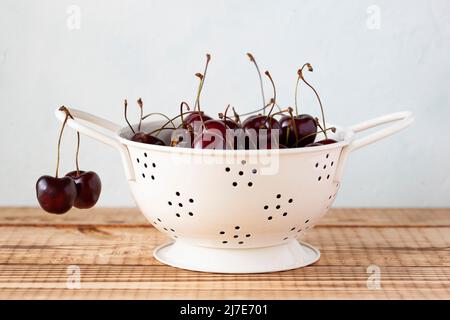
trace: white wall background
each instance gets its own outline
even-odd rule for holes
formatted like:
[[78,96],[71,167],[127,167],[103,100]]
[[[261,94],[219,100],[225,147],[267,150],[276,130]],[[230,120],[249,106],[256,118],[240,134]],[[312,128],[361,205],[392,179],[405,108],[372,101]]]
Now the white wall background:
[[[446,0],[424,1],[329,0],[312,1],[162,1],[0,0],[0,108],[1,126],[0,205],[36,205],[34,186],[39,175],[54,173],[58,124],[53,114],[54,109],[63,104],[86,110],[122,123],[122,98],[133,101],[142,95],[148,111],[161,111],[175,115],[182,99],[193,101],[197,82],[193,74],[202,70],[205,52],[211,52],[213,58],[202,102],[211,114],[221,111],[230,102],[243,112],[251,110],[260,103],[257,78],[245,55],[247,51],[253,52],[263,69],[269,69],[276,81],[281,105],[292,105],[296,71],[303,62],[310,61],[316,68],[309,76],[322,95],[328,119],[345,126],[394,111],[408,109],[414,112],[417,120],[412,127],[391,138],[354,153],[349,161],[337,206],[411,207],[450,206],[450,107],[450,2]],[[133,206],[117,153],[108,147],[86,138],[82,140],[81,167],[97,171],[103,179],[104,186],[100,206]],[[62,172],[74,169],[75,134],[67,129],[63,146]],[[69,29],[71,13],[66,13],[71,4],[80,8],[80,29]],[[304,111],[319,115],[319,110],[311,94],[305,94]],[[379,8],[380,20],[375,19]]]

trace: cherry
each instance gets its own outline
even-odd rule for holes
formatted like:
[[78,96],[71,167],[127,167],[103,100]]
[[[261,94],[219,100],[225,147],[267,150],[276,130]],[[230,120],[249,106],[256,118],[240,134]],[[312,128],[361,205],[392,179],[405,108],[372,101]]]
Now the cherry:
[[337,143],[337,141],[333,139],[327,138],[328,139],[324,139],[317,142],[318,143],[322,145],[325,145]]
[[322,144],[317,142],[313,142],[315,143],[311,143],[304,146],[307,147],[311,147],[318,146],[322,146]]
[[194,111],[196,112],[191,112],[188,116],[184,118],[183,123],[183,127],[186,128],[193,128],[196,121],[197,122],[203,122],[208,120],[212,120],[213,118],[203,113],[205,112],[201,111]]
[[127,123],[133,133],[133,135],[131,138],[132,141],[141,143],[157,145],[161,145],[164,146],[165,144],[162,140],[150,134],[142,132],[140,132],[140,130],[143,118],[142,113],[143,115],[143,103],[141,98],[139,98],[137,102],[139,107],[141,111],[141,115],[138,127],[138,132],[136,132],[128,120],[127,113],[127,101],[125,98],[124,103],[124,116]]
[[226,149],[226,130],[229,129],[222,120],[208,120],[203,123],[203,130],[194,129],[194,140],[192,146],[193,148],[202,149]]
[[[59,178],[58,175],[59,171],[61,138],[66,124],[70,114],[66,111],[66,116],[61,128],[58,141],[57,154],[57,160],[55,177],[46,175],[42,176],[37,180],[36,187],[36,195],[39,203],[42,209],[50,213],[57,214],[62,214],[70,210],[74,204],[77,194],[76,186],[73,180],[68,177]],[[67,110],[64,106],[59,109],[63,111]]]
[[[284,116],[280,119],[281,131],[280,142],[281,142],[292,148],[298,147],[302,147],[310,143],[314,142],[317,130],[317,125],[316,120],[311,116],[306,114],[302,114],[298,116]],[[308,137],[300,141],[301,138],[308,136]]]
[[36,184],[36,193],[38,201],[42,209],[49,213],[58,214],[63,214],[70,210],[74,204],[77,196],[77,189],[74,181],[68,177],[63,177],[61,178],[44,175],[39,178]]
[[97,202],[99,198],[101,191],[101,186],[102,188],[100,177],[95,172],[91,171],[84,171],[76,170],[66,174],[66,177],[70,177],[72,179],[76,186],[77,195],[74,204],[75,207],[81,209],[87,209],[93,207]]
[[131,139],[132,141],[137,142],[148,144],[165,146],[165,143],[160,139],[147,133],[139,132],[133,135]]
[[239,116],[234,109],[235,108],[231,108],[233,109],[235,119],[234,120],[227,116],[228,111],[230,107],[230,105],[228,105],[225,110],[224,113],[219,113],[218,115],[221,120],[225,125],[227,127],[232,130],[238,129],[241,128]]

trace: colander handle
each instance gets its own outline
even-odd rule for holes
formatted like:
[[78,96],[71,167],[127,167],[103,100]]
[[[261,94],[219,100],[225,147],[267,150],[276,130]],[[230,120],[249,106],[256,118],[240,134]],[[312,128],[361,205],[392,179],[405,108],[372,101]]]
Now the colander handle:
[[368,129],[388,123],[395,122],[395,123],[383,129],[362,138],[357,139],[353,141],[347,146],[343,148],[334,180],[336,182],[340,182],[344,166],[348,156],[351,152],[389,136],[409,126],[414,120],[412,113],[407,111],[390,114],[360,123],[349,128],[355,133],[361,132]]
[[[125,146],[116,139],[114,135],[121,127],[119,125],[105,119],[98,117],[86,112],[70,108],[69,110],[74,119],[68,119],[67,124],[69,127],[94,139],[111,146],[115,148],[119,151],[124,167],[127,179],[132,181],[135,179],[128,150]],[[55,112],[56,117],[62,122],[65,120],[66,114],[58,109]]]

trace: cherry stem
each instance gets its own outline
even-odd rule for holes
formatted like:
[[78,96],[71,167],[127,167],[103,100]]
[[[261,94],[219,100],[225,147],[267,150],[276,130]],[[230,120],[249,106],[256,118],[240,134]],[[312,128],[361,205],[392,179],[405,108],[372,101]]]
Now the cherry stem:
[[[77,176],[79,176],[80,172],[79,165],[79,160],[80,140],[80,134],[77,130],[77,141],[76,156],[76,160],[75,158]],[[63,106],[58,110],[65,112],[66,116],[66,118],[64,122],[64,126],[66,125],[65,124],[69,118],[73,120],[74,120],[74,118],[71,114],[69,110],[69,109],[64,106]],[[58,160],[56,177],[58,177],[59,165],[59,157],[60,143],[62,135],[62,132],[64,128],[62,128],[59,139],[58,144]]]
[[262,111],[264,111],[264,115],[265,113],[265,109],[271,105],[272,105],[273,101],[273,98],[271,98],[268,104],[265,105],[264,108],[259,109],[249,112],[239,115],[242,116],[246,116]]
[[310,63],[306,63],[297,71],[298,77],[296,82],[295,93],[295,106],[296,114],[297,118],[299,116],[298,109],[298,101],[297,103],[298,97],[298,89],[299,83],[302,77],[302,73],[304,68],[307,67],[310,72],[314,71]]
[[127,123],[134,135],[136,133],[135,131],[128,120],[127,115],[127,99],[125,99],[124,102],[124,116]]
[[77,141],[76,158],[76,166],[77,176],[81,175],[80,174],[79,163],[79,158],[80,142],[80,134],[77,130]]
[[247,55],[252,63],[255,65],[258,75],[260,83],[260,87],[262,98],[262,104],[263,108],[261,109],[264,113],[265,116],[265,107],[266,109],[265,102],[265,98],[263,85],[263,81],[261,73],[258,65],[254,57],[251,53],[247,53]]
[[[296,138],[296,144],[297,144],[299,140],[299,136],[296,124],[294,119],[293,112],[292,108],[288,108],[289,112],[294,129],[294,133]],[[286,141],[288,141],[288,139],[289,131],[288,134],[286,136]],[[289,125],[288,128],[289,130]]]
[[152,113],[150,113],[146,115],[141,119],[144,120],[149,117],[154,115],[158,115],[163,117],[169,121],[169,123],[171,123],[174,128],[176,127],[172,120],[173,119],[171,119],[166,115],[162,113],[156,112]]
[[274,82],[269,72],[270,71],[265,71],[265,74],[269,79],[272,85],[273,89],[273,96],[272,105],[267,117],[268,118],[269,118],[273,110],[276,103],[276,90]]
[[235,120],[236,123],[241,124],[241,122],[239,114],[236,112],[234,107],[232,107],[232,110],[234,114]]
[[150,135],[156,132],[158,132],[164,129],[174,129],[178,128],[184,124],[181,123],[179,127],[174,126],[173,128],[166,128],[167,125],[174,122],[172,121],[183,116],[187,114],[195,113],[198,111],[187,111],[170,119],[160,128],[152,131],[152,132],[149,133]]
[[211,55],[210,54],[206,54],[206,62],[204,71],[203,75],[199,73],[196,74],[196,76],[200,78],[200,81],[197,93],[197,95],[195,103],[194,110],[197,109],[199,112],[200,110],[200,97],[207,71],[210,59],[211,59]]
[[186,108],[189,112],[190,110],[190,108],[187,102],[183,101],[182,101],[180,105],[180,109],[181,123],[184,123],[183,114],[183,107],[186,106]]
[[[323,125],[324,129],[323,131],[326,139],[328,138],[326,133],[327,129],[326,128],[325,117],[322,103],[319,95],[316,90],[303,76],[303,73],[301,68],[299,71],[299,76],[306,85],[312,89],[316,96],[318,100],[321,110]],[[308,63],[306,64],[308,67],[308,71],[312,72],[313,70],[312,66]]]
[[64,129],[68,119],[68,115],[66,112],[66,115],[60,131],[57,147],[57,160],[55,177],[58,178],[59,173],[60,157],[60,149],[61,141]]
[[140,118],[138,127],[138,131],[141,131],[141,127],[143,114],[143,102],[141,98],[140,97],[137,101],[137,103],[140,109]]
[[223,116],[224,121],[224,125],[226,128],[226,125],[227,113],[230,107],[230,104],[228,104],[224,112],[224,118]]
[[319,133],[324,133],[325,137],[326,131],[332,130],[330,131],[335,132],[336,132],[336,128],[334,127],[329,127],[331,128],[327,128],[319,131],[318,132],[309,134],[305,136],[298,140],[294,146],[297,146],[299,142],[307,138],[315,135]]

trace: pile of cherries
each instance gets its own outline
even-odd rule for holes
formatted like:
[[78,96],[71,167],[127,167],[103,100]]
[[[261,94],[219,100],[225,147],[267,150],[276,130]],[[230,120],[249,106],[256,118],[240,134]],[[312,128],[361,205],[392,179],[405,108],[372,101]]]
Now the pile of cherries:
[[[266,104],[262,76],[253,54],[246,53],[250,60],[255,66],[259,77],[262,99],[262,108],[253,112],[240,115],[232,107],[233,117],[227,116],[231,105],[227,106],[224,113],[219,113],[217,120],[202,111],[200,105],[200,97],[205,80],[211,56],[207,53],[204,72],[195,74],[200,80],[193,112],[185,101],[180,104],[180,114],[172,118],[160,113],[153,113],[143,116],[143,103],[140,98],[137,103],[140,109],[141,117],[136,131],[127,119],[127,100],[124,104],[125,118],[132,132],[131,140],[142,143],[165,146],[204,149],[263,149],[298,148],[320,146],[338,142],[327,137],[328,130],[335,132],[335,127],[326,128],[325,119],[322,103],[316,89],[304,78],[303,69],[313,72],[313,68],[309,63],[305,63],[297,72],[298,77],[295,88],[295,115],[292,107],[281,109],[276,103],[276,90],[274,82],[268,70],[264,73],[269,79],[273,89],[273,98]],[[322,125],[319,120],[308,114],[299,114],[297,101],[299,82],[303,82],[312,89],[320,105],[322,116]],[[159,128],[150,132],[141,132],[141,122],[151,115],[159,115],[164,117],[168,120]],[[158,135],[164,130],[173,130],[170,143],[165,143]],[[315,142],[317,133],[324,133],[325,139]],[[175,125],[174,121],[180,117],[181,125]],[[241,121],[242,116],[248,116],[245,120]]]
[[59,109],[65,112],[66,116],[61,128],[58,143],[56,173],[54,177],[47,175],[42,176],[37,180],[36,187],[36,193],[38,201],[43,210],[55,214],[63,214],[70,210],[73,206],[80,209],[87,209],[93,207],[98,201],[101,191],[101,181],[99,175],[92,171],[83,171],[79,169],[78,159],[80,142],[80,136],[78,132],[77,135],[76,170],[68,173],[63,177],[59,177],[60,148],[62,135],[68,119],[73,118],[68,109],[64,106]]

